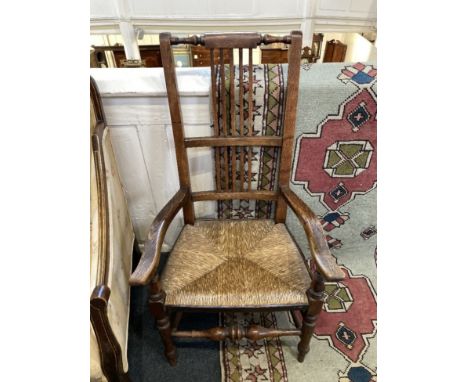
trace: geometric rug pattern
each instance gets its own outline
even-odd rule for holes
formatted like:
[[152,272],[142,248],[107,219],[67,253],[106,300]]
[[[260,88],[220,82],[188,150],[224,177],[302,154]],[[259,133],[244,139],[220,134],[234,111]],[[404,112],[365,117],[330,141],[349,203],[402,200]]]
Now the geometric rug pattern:
[[[230,163],[226,172],[226,166],[221,165],[219,174],[221,191],[233,189],[233,181],[236,189],[245,189],[249,188],[248,163],[247,158],[251,157],[251,189],[270,191],[276,189],[280,149],[276,147],[227,147],[219,149],[219,163]],[[275,64],[253,65],[252,76],[252,111],[250,123],[253,136],[281,136],[283,132],[285,97],[285,86],[284,66]],[[220,128],[219,135],[224,136],[223,113],[226,120],[226,131],[228,136],[246,136],[250,133],[248,129],[250,114],[246,112],[249,104],[249,91],[248,86],[249,76],[248,67],[243,65],[242,82],[239,77],[239,68],[235,66],[234,87],[234,110],[235,126],[231,126],[231,102],[225,102],[224,109],[221,100],[222,86],[220,68],[216,66],[216,114]],[[274,213],[272,201],[238,200],[222,200],[217,202],[218,210],[218,217],[232,219],[261,218],[272,218]],[[224,90],[226,101],[230,99],[230,69],[226,65]],[[241,132],[239,111],[243,109],[244,125]],[[244,89],[243,100],[240,99],[239,89],[241,82]],[[236,174],[235,179],[231,179],[233,170]]]

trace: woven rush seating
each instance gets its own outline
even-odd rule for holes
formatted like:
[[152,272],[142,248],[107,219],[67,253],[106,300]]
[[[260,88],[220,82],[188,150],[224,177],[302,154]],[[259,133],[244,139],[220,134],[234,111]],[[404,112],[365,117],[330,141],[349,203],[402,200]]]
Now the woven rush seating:
[[162,286],[166,293],[166,304],[180,306],[213,307],[250,307],[270,305],[307,305],[306,291],[310,285],[310,278],[303,258],[289,234],[284,224],[275,224],[273,220],[236,220],[196,221],[194,225],[186,225],[175,245],[161,278]]

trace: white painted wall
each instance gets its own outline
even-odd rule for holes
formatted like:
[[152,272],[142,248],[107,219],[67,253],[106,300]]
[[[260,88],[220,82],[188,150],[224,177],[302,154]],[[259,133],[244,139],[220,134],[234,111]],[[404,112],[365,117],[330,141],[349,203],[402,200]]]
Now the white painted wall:
[[173,0],[169,1],[157,0],[90,0],[90,13],[92,19],[116,17],[125,13],[135,19],[146,19],[167,17],[171,18],[208,19],[250,19],[255,18],[259,19],[272,18],[303,18],[306,10],[312,11],[314,17],[348,18],[376,20],[376,0],[291,0],[287,1],[281,0],[239,0],[235,1],[227,0]]
[[141,28],[148,34],[156,34],[165,31],[183,35],[213,31],[254,31],[281,34],[288,33],[292,30],[302,30],[304,37],[304,45],[310,45],[313,33],[320,32],[360,32],[376,29],[376,0],[237,0],[173,0],[169,1],[157,0],[91,0],[91,34],[120,34],[119,22],[129,23],[135,28]]
[[90,0],[90,11],[91,19],[104,18],[114,18],[118,17],[117,8],[115,4],[115,0]]
[[315,2],[316,4],[316,8],[315,15],[317,16],[339,18],[372,19],[376,19],[376,8],[377,0],[319,0]]

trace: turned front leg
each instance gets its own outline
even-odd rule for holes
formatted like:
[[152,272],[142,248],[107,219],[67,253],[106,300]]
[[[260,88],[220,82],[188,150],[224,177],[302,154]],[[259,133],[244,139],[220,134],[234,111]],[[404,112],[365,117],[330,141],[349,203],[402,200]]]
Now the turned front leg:
[[165,351],[164,352],[167,359],[171,366],[176,366],[176,351],[171,334],[171,327],[169,318],[164,304],[166,295],[163,289],[162,291],[159,281],[155,280],[151,285],[149,301],[149,307],[156,320],[156,324],[163,342]]
[[304,315],[301,332],[300,341],[298,345],[298,361],[303,362],[306,354],[310,351],[310,341],[314,331],[316,323],[323,306],[324,300],[324,284],[322,276],[318,272],[314,272],[314,279],[311,286],[307,291],[307,295],[309,304],[307,311]]

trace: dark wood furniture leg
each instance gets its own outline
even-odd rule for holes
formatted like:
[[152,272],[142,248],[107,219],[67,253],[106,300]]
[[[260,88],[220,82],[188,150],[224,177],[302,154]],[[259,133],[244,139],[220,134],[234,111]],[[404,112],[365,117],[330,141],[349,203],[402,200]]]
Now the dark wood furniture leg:
[[309,352],[310,348],[309,344],[314,331],[315,326],[324,302],[324,284],[322,276],[318,272],[314,272],[314,282],[313,280],[311,287],[307,292],[309,304],[308,308],[304,316],[302,327],[301,339],[298,345],[298,361],[303,362],[306,354]]
[[106,285],[98,285],[94,290],[91,296],[90,305],[90,309],[91,321],[99,348],[101,367],[103,373],[109,382],[131,382],[127,372],[124,372],[122,361],[122,351],[120,345],[113,332],[108,318],[107,309],[111,291]]
[[156,324],[163,342],[165,350],[165,355],[171,366],[176,366],[176,349],[171,336],[171,328],[169,316],[164,305],[166,296],[160,285],[158,278],[156,278],[152,283],[150,287],[149,307],[156,320]]

